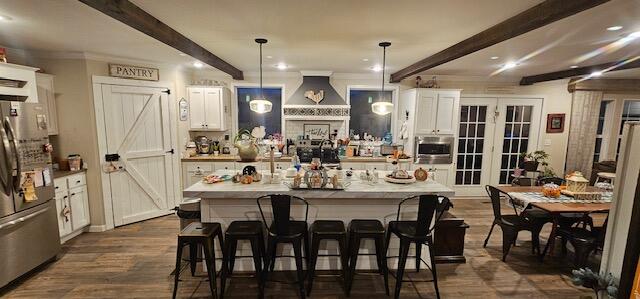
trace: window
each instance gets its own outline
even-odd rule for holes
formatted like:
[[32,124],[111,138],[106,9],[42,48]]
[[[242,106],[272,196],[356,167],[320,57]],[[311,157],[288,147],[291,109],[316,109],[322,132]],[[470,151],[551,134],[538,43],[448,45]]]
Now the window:
[[265,126],[267,136],[276,133],[282,133],[281,115],[282,101],[282,88],[263,88],[263,94],[266,99],[273,103],[272,111],[268,113],[260,114],[250,110],[249,105],[249,101],[260,95],[260,88],[256,87],[236,87],[238,114],[238,129],[246,129],[250,130],[258,126]]
[[622,136],[624,125],[627,121],[640,121],[640,101],[636,100],[624,100],[623,110],[621,118],[620,128],[619,130],[617,142],[616,157],[616,161],[617,161],[619,154]]
[[524,105],[507,105],[506,115],[500,171],[499,184],[510,184],[514,170],[521,162],[520,159],[520,153],[529,151],[528,144],[531,131],[532,113],[534,106]]
[[600,156],[603,151],[603,146],[605,126],[605,117],[607,113],[607,108],[611,102],[607,101],[602,101],[600,107],[596,138],[594,156],[594,162],[600,162]]
[[375,102],[382,101],[392,102],[392,91],[385,91],[383,95],[383,99],[380,99],[381,93],[380,91],[370,90],[363,90],[351,89],[349,92],[351,111],[349,126],[350,135],[358,134],[362,137],[365,132],[375,137],[384,137],[387,133],[391,132],[391,126],[392,114],[383,115],[379,115],[372,112],[371,104]]
[[461,105],[460,114],[460,122],[458,150],[456,177],[456,185],[479,185],[481,180],[482,162],[482,156],[484,148],[486,119],[487,111],[487,105]]

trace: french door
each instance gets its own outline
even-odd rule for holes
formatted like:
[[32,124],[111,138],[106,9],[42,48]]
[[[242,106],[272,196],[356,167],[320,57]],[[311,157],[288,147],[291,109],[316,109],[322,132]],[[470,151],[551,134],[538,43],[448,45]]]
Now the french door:
[[541,99],[515,99],[479,97],[475,98],[461,98],[460,105],[460,116],[457,145],[457,156],[455,168],[455,183],[454,187],[457,195],[468,196],[480,196],[485,195],[484,186],[488,184],[495,185],[509,184],[512,179],[513,170],[518,164],[520,152],[527,152],[537,149],[542,101]]

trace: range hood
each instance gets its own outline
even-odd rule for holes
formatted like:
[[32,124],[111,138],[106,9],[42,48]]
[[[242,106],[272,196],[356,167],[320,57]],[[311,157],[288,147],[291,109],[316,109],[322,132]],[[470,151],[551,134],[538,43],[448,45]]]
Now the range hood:
[[318,72],[302,71],[303,81],[300,87],[296,90],[287,103],[289,105],[346,105],[345,101],[330,84],[330,78],[331,72]]

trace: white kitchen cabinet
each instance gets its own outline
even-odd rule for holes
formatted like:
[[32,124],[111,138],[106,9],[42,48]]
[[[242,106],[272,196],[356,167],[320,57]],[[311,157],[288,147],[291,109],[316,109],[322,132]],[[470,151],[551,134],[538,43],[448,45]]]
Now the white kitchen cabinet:
[[90,224],[90,216],[88,195],[86,181],[86,174],[83,172],[76,174],[60,177],[54,179],[55,195],[56,206],[58,218],[58,223],[60,236],[63,243],[72,238],[82,233],[86,227]]
[[190,129],[196,131],[222,131],[226,130],[227,109],[225,105],[228,92],[224,87],[201,87],[193,86],[187,88],[189,100],[189,119]]
[[214,165],[214,170],[217,171],[235,170],[235,163],[233,162],[215,162]]
[[409,125],[413,125],[413,130],[409,129],[411,139],[417,135],[454,135],[456,132],[456,125],[458,117],[460,90],[426,89],[415,89],[404,93],[402,99],[406,103],[402,103],[406,110],[414,109],[415,114],[409,118],[413,121]]
[[36,73],[37,92],[38,96],[38,101],[46,107],[47,111],[47,125],[48,135],[58,135],[58,121],[56,103],[54,88],[54,84],[53,76],[48,74],[40,73]]
[[55,196],[56,207],[57,211],[57,217],[59,229],[59,233],[60,237],[63,237],[70,234],[73,230],[72,228],[70,208],[69,197],[66,191],[64,192],[57,192]]
[[16,101],[23,101],[26,103],[38,103],[38,96],[36,78],[36,71],[39,69],[26,66],[8,63],[0,63],[0,78],[1,78],[10,82],[17,82],[22,83],[25,85],[18,84],[15,86],[12,84],[0,84],[0,94]]
[[185,188],[190,186],[201,180],[205,176],[214,172],[214,162],[187,162],[182,164],[183,172],[183,187]]
[[373,170],[379,171],[383,171],[387,170],[387,163],[375,162],[377,163],[368,163],[364,164],[364,169],[371,171],[375,171]]
[[75,231],[83,228],[88,225],[89,225],[90,221],[88,202],[87,188],[85,184],[84,186],[74,188],[69,190],[69,201],[71,209],[71,219],[72,229]]

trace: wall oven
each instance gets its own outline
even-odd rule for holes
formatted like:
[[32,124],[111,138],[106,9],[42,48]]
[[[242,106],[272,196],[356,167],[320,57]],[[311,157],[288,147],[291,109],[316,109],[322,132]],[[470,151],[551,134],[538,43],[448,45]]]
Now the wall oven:
[[418,164],[451,164],[453,161],[453,154],[455,137],[451,136],[417,136],[415,140],[414,162]]

